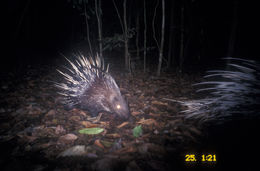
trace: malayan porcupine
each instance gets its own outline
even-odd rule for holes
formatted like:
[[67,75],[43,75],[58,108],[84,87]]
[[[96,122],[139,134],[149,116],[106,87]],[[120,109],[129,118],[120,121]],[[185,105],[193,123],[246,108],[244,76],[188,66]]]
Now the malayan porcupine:
[[115,114],[121,118],[126,119],[130,116],[129,108],[127,103],[120,93],[120,90],[115,81],[113,77],[108,73],[109,66],[108,64],[105,71],[104,60],[97,55],[95,59],[89,57],[88,59],[81,54],[80,53],[74,63],[66,58],[72,68],[66,68],[67,73],[58,70],[59,73],[62,74],[65,80],[63,83],[55,83],[55,85],[62,91],[58,92],[65,98],[63,102],[68,108],[77,107],[81,109],[89,111],[92,116],[97,116],[101,112],[106,112],[110,113]]
[[224,58],[229,61],[228,65],[229,69],[227,70],[216,70],[208,71],[210,74],[204,77],[211,80],[203,82],[194,85],[205,86],[196,92],[208,92],[209,97],[201,99],[182,102],[180,102],[184,105],[188,107],[188,109],[184,111],[186,118],[198,119],[203,122],[212,121],[216,123],[225,121],[229,118],[233,119],[237,117],[259,117],[260,115],[260,64],[255,61],[236,58]]

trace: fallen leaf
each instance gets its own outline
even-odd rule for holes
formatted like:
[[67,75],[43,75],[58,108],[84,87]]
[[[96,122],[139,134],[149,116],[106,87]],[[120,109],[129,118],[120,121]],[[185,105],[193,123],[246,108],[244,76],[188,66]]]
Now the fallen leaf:
[[82,156],[87,154],[87,153],[86,149],[84,145],[79,145],[72,147],[68,149],[67,149],[59,154],[58,157],[73,156]]
[[71,121],[79,122],[81,120],[80,116],[72,116],[68,119]]
[[120,138],[121,136],[119,134],[115,133],[113,134],[106,134],[106,137],[111,138]]
[[99,139],[98,139],[96,140],[95,140],[94,144],[99,147],[103,149],[105,149],[105,146],[104,148],[103,143],[102,145]]
[[66,132],[64,128],[60,125],[58,125],[55,129],[55,134],[62,134]]
[[151,119],[146,119],[142,118],[141,120],[136,123],[146,125],[152,125],[153,124],[157,126],[158,124],[156,120],[149,118]]
[[91,135],[98,134],[104,131],[104,129],[102,128],[86,128],[79,130],[79,133],[82,134],[86,134]]
[[109,148],[110,147],[114,144],[116,143],[108,141],[100,140],[102,141],[100,141],[103,146],[104,144],[104,147]]
[[151,102],[153,103],[151,104],[160,105],[168,106],[168,103],[164,103],[160,101],[155,100]]
[[68,134],[61,136],[58,141],[58,143],[71,143],[75,141],[78,137],[74,134]]
[[81,124],[87,128],[91,128],[99,126],[97,125],[99,124],[94,124],[88,121],[82,121]]
[[45,117],[46,117],[50,116],[55,115],[56,111],[52,109],[53,110],[48,111],[45,115]]
[[130,113],[132,114],[130,115],[136,116],[141,114],[142,113],[138,111],[134,111]]
[[141,136],[142,134],[142,126],[140,125],[138,126],[136,126],[133,130],[133,136],[136,138]]
[[102,127],[109,127],[110,122],[107,122],[101,121],[100,124]]
[[159,118],[161,115],[162,114],[149,113],[149,115],[155,117]]
[[48,143],[38,144],[34,144],[32,148],[35,149],[36,149],[40,150],[45,149],[54,144],[50,143],[49,141]]
[[132,146],[127,146],[129,147],[125,147],[120,149],[116,151],[115,150],[115,154],[123,154],[130,153],[134,153],[138,150],[136,148]]
[[117,127],[117,128],[121,128],[130,123],[128,122],[124,122],[118,126]]
[[78,112],[78,114],[83,116],[86,117],[87,117],[87,116],[86,112],[85,112],[81,110],[81,111]]

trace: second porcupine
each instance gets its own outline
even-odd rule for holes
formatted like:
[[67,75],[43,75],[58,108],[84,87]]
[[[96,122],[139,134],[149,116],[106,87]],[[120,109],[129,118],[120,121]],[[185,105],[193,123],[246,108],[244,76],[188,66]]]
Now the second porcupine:
[[62,74],[65,80],[63,83],[54,83],[60,90],[59,94],[61,94],[64,98],[63,102],[68,108],[77,107],[90,112],[92,116],[97,116],[101,112],[105,112],[115,114],[120,118],[127,119],[130,115],[128,104],[122,96],[120,90],[115,81],[113,77],[108,73],[109,66],[108,64],[105,71],[104,60],[97,55],[93,61],[92,56],[88,59],[81,54],[80,53],[74,63],[66,58],[72,68],[66,68],[68,72],[57,71]]
[[201,85],[206,87],[200,89],[196,92],[208,92],[208,97],[201,99],[182,102],[177,101],[188,107],[188,109],[184,111],[186,118],[191,119],[197,119],[204,123],[209,121],[213,121],[216,123],[222,123],[228,120],[228,118],[233,119],[237,117],[239,118],[260,117],[260,108],[259,110],[260,102],[260,64],[255,61],[236,58],[224,58],[232,62],[228,64],[229,70],[219,70],[207,71],[211,74],[204,76],[208,79],[211,78],[211,81],[205,81],[194,85]]

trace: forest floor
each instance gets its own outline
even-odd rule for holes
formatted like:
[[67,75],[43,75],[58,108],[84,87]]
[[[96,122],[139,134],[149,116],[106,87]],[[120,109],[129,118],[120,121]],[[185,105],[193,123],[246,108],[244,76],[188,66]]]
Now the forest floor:
[[[181,170],[185,169],[214,170],[219,170],[221,154],[214,146],[206,145],[208,134],[207,130],[199,122],[185,119],[182,111],[186,108],[168,99],[181,101],[195,98],[195,91],[192,84],[201,81],[201,76],[178,74],[163,74],[159,78],[140,73],[132,75],[116,73],[111,73],[119,85],[122,93],[128,100],[131,112],[131,120],[124,121],[105,113],[99,120],[89,120],[90,113],[76,108],[68,111],[60,104],[61,97],[57,93],[57,89],[53,85],[52,81],[58,77],[57,73],[54,69],[42,68],[43,72],[31,69],[23,78],[8,77],[1,86],[0,111],[0,146],[1,150],[0,161],[0,170],[100,170],[133,170],[137,171],[146,170]],[[99,133],[86,134],[78,131],[86,128],[96,128],[103,131]],[[211,160],[205,162],[201,160],[207,155]]]

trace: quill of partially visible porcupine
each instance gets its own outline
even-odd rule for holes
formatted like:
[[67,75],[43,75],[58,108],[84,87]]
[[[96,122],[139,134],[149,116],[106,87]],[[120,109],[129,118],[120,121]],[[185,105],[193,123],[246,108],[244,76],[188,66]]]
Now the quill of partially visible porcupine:
[[212,121],[218,121],[222,122],[230,118],[240,117],[244,116],[249,117],[260,117],[260,65],[256,61],[236,58],[224,58],[230,61],[228,64],[229,70],[216,70],[208,71],[209,74],[204,77],[211,80],[207,81],[196,84],[197,85],[205,87],[200,89],[196,92],[206,92],[208,95],[208,97],[201,99],[182,102],[180,103],[187,106],[187,110],[183,111],[186,118],[198,119],[203,122]]
[[62,83],[54,83],[60,90],[59,94],[63,95],[63,102],[68,108],[77,107],[90,112],[92,116],[97,116],[99,112],[104,112],[116,114],[118,117],[126,119],[130,116],[129,108],[127,103],[121,94],[120,90],[113,77],[108,73],[109,66],[108,64],[105,70],[104,60],[97,55],[95,59],[91,57],[87,58],[81,54],[77,55],[77,59],[73,62],[66,58],[71,66],[68,68],[66,68],[67,72],[58,71],[63,77],[65,81]]

